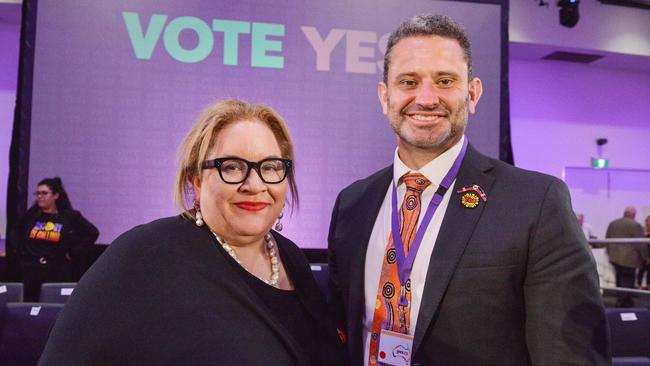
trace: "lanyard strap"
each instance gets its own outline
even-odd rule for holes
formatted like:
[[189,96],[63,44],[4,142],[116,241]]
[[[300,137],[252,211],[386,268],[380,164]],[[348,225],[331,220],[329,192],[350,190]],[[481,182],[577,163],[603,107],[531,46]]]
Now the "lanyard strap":
[[[453,182],[456,178],[467,149],[468,139],[465,137],[461,150],[450,169],[443,179],[431,200],[424,217],[421,223],[417,229],[416,234],[409,250],[408,256],[405,255],[405,250],[400,231],[399,218],[399,213],[397,203],[397,191],[394,181],[392,187],[392,216],[391,221],[392,237],[396,255],[396,263],[398,271],[398,277],[403,290],[410,276],[414,261],[426,230],[437,208],[442,201],[444,195]],[[400,291],[401,293],[399,306],[408,306],[404,291]]]

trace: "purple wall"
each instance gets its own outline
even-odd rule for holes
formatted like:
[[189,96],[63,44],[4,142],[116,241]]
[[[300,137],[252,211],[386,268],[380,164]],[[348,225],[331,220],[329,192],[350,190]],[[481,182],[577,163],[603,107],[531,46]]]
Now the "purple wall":
[[562,62],[546,61],[535,62],[510,60],[511,125],[515,161],[518,166],[559,176],[565,166],[588,166],[590,157],[596,155],[596,138],[604,137],[610,141],[603,149],[604,156],[610,158],[610,168],[640,168],[650,169],[650,86],[650,73],[634,72],[593,67]]
[[[625,71],[552,61],[530,61],[510,60],[511,126],[514,158],[517,166],[561,177],[565,167],[589,167],[591,157],[597,156],[595,139],[603,137],[610,141],[603,147],[603,157],[609,158],[610,168],[650,169],[650,77],[650,73]],[[650,184],[639,184],[649,179],[647,174],[619,172],[612,176],[614,186],[608,190],[605,184],[597,184],[593,182],[605,182],[599,173],[576,176],[566,176],[569,185],[575,210],[584,213],[598,235],[602,237],[608,223],[613,219],[621,216],[625,206],[634,205],[639,212],[637,219],[642,220],[650,211]],[[635,178],[628,178],[631,173]]]

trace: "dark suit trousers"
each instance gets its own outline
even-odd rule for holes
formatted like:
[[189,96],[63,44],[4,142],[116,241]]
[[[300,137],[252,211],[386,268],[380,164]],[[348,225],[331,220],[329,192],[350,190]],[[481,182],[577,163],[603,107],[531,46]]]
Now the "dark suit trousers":
[[[616,286],[624,288],[634,288],[636,278],[635,274],[636,268],[627,267],[612,263],[615,269],[616,281]],[[617,307],[630,307],[633,305],[633,301],[631,295],[627,293],[621,293],[618,298]]]
[[639,287],[641,287],[643,283],[643,278],[645,274],[646,283],[646,286],[650,287],[650,265],[646,264],[639,267],[637,277],[637,283]]

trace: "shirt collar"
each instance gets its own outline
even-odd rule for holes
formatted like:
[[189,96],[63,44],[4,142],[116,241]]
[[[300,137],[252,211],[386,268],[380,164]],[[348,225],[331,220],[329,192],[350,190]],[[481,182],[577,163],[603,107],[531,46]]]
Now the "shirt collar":
[[418,170],[412,170],[401,160],[398,154],[399,148],[396,148],[394,155],[393,172],[393,181],[396,187],[399,186],[399,179],[405,174],[409,172],[418,172],[424,175],[428,180],[432,182],[432,186],[437,187],[451,168],[454,162],[461,150],[466,137],[463,135],[461,139],[456,144],[434,159],[426,164]]

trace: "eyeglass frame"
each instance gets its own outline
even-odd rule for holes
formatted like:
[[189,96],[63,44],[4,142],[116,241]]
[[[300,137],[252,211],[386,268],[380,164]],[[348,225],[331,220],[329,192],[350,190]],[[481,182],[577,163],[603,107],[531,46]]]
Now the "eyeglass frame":
[[[251,162],[245,159],[237,157],[222,157],[203,161],[201,168],[206,169],[216,168],[217,171],[222,181],[227,184],[240,184],[246,181],[248,178],[252,169],[254,169],[257,173],[259,178],[266,184],[278,184],[283,182],[289,174],[293,166],[293,163],[291,159],[281,158],[269,158],[263,159],[257,162]],[[223,163],[223,162],[230,160],[235,160],[243,162],[247,165],[247,171],[242,180],[237,182],[229,182],[224,179],[220,168]],[[262,164],[267,161],[281,161],[285,167],[285,175],[279,182],[267,182],[262,176],[259,169]]]
[[33,192],[33,194],[35,197],[42,196],[47,196],[55,193],[52,191],[37,191]]

